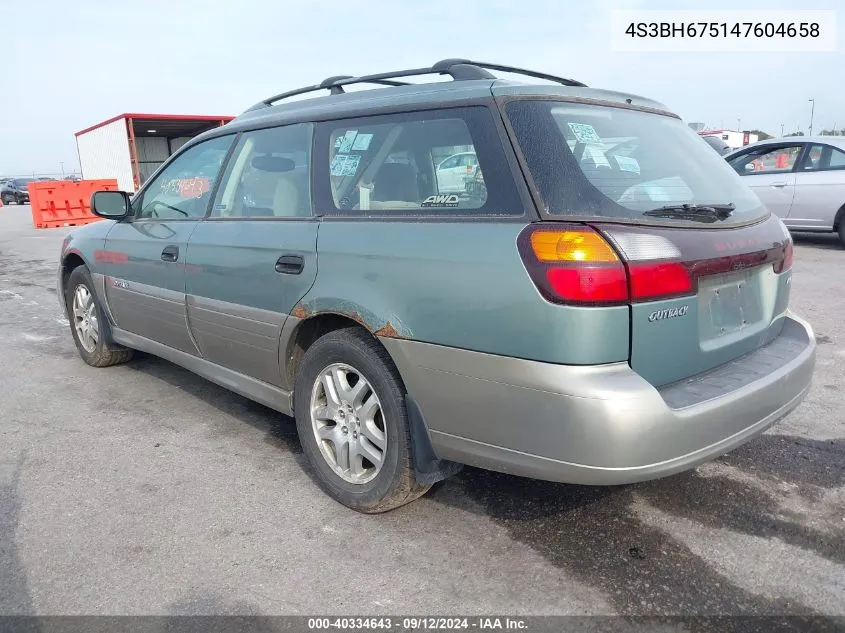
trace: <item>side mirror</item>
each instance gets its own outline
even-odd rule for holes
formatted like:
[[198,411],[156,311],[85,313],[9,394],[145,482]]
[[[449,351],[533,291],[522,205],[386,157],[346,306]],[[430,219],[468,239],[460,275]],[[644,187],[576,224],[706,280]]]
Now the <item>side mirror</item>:
[[108,219],[118,220],[127,217],[130,213],[130,199],[128,193],[121,191],[98,191],[93,193],[90,206],[92,213],[101,217]]

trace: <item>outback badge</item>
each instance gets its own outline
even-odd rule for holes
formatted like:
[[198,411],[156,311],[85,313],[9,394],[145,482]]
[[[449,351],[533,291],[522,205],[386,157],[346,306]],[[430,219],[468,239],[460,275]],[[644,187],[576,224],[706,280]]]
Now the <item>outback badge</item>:
[[686,305],[679,308],[674,308],[654,311],[649,315],[648,320],[649,322],[653,322],[670,318],[682,317],[687,314],[689,307],[690,306]]

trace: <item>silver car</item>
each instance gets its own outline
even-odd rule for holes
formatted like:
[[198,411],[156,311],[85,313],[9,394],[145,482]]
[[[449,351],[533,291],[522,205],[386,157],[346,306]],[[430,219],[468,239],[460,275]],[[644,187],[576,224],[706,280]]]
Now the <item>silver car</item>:
[[743,178],[770,211],[778,216],[791,231],[838,232],[841,243],[845,243],[845,137],[820,136],[770,139],[749,145],[728,154],[724,157]]

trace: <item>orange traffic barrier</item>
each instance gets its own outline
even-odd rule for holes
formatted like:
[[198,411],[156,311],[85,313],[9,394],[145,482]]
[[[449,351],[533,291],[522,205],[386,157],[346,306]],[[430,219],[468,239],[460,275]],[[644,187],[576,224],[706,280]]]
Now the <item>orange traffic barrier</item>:
[[90,202],[93,192],[101,190],[118,190],[117,179],[98,179],[100,180],[30,182],[28,186],[34,228],[51,228],[65,226],[76,226],[102,220],[90,212]]

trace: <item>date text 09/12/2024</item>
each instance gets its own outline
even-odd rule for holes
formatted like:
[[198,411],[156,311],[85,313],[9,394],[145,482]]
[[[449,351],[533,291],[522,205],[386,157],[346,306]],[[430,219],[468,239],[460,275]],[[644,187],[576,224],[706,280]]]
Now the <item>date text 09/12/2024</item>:
[[508,617],[410,617],[394,618],[384,617],[322,617],[308,619],[308,627],[309,631],[334,630],[356,631],[363,630],[371,631],[382,630],[412,631],[435,630],[524,630],[528,627],[525,619]]

